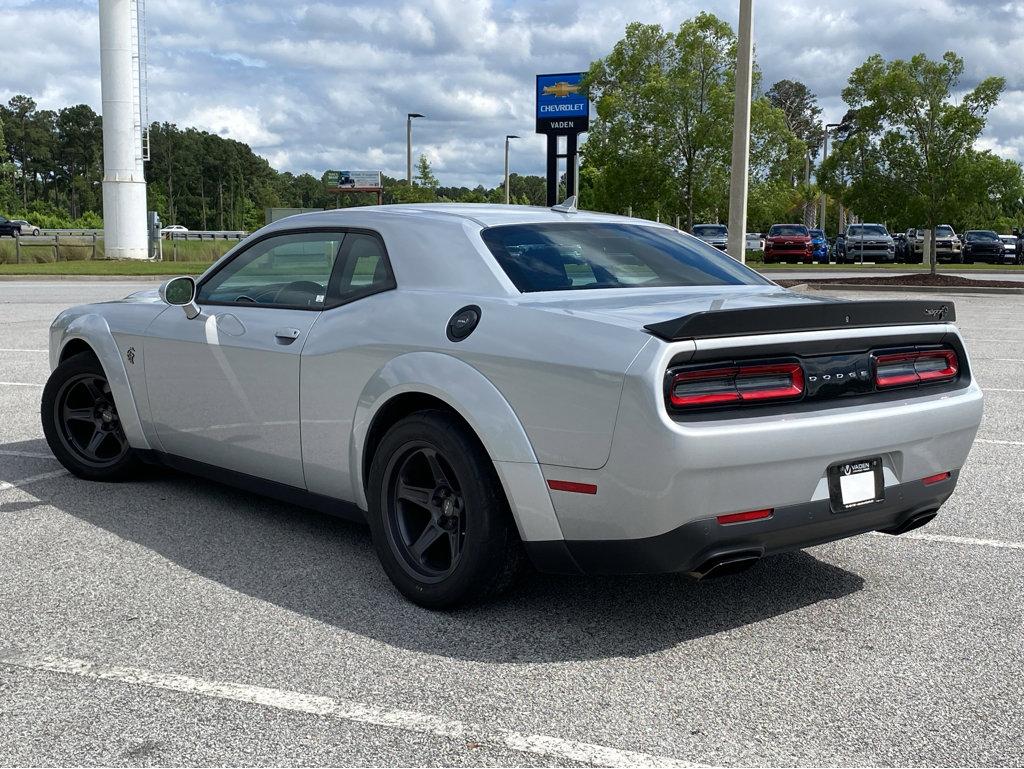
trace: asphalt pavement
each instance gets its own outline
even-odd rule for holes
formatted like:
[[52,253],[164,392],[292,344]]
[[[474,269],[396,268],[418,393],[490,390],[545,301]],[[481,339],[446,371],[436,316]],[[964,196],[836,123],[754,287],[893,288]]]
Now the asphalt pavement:
[[121,297],[136,287],[125,283],[0,283],[0,765],[511,765],[1021,765],[1024,761],[1024,369],[1024,296],[949,296],[955,301],[976,376],[986,391],[986,417],[955,494],[932,524],[902,537],[868,535],[768,559],[742,575],[700,584],[675,576],[595,579],[528,575],[515,591],[492,605],[435,614],[404,602],[380,571],[364,528],[201,480],[158,470],[131,484],[94,484],[64,474],[43,441],[37,407],[47,372],[48,322],[66,305]]

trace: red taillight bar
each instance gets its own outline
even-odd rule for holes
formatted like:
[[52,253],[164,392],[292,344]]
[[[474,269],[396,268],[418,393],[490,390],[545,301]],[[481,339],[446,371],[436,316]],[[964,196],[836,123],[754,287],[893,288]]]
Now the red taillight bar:
[[951,478],[951,472],[942,472],[922,479],[922,483],[927,486],[936,484]]
[[717,522],[723,525],[732,524],[764,519],[771,518],[775,509],[763,509],[758,510],[722,515],[716,518]]
[[955,378],[959,370],[958,360],[956,352],[950,349],[942,349],[875,355],[875,382],[878,388],[886,388],[932,382],[947,381]]
[[779,363],[732,366],[676,373],[671,379],[669,391],[669,401],[674,408],[684,408],[742,402],[756,402],[799,398],[804,393],[804,373],[799,363]]

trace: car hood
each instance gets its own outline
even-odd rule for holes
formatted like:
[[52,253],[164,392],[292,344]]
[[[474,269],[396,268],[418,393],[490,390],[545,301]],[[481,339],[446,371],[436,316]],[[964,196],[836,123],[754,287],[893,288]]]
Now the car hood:
[[647,325],[711,310],[756,308],[770,306],[816,303],[832,303],[843,300],[825,297],[813,297],[795,293],[775,285],[759,286],[728,286],[656,289],[604,289],[587,291],[572,295],[568,292],[527,295],[520,300],[523,305],[554,313],[582,317],[640,330]]
[[891,241],[894,239],[889,235],[858,235],[856,236],[847,236],[844,238],[848,241],[858,242],[861,241]]
[[150,304],[163,302],[160,298],[158,288],[153,288],[136,291],[131,293],[119,300],[115,300],[116,303],[143,303]]
[[808,242],[812,239],[807,235],[777,235],[775,236],[768,236],[766,240],[773,243],[781,241],[802,242]]

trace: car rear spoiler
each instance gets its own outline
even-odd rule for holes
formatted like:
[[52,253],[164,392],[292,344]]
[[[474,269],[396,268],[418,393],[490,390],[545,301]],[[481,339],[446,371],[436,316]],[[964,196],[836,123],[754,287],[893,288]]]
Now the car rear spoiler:
[[645,329],[655,336],[668,341],[841,329],[924,324],[956,321],[955,308],[952,302],[916,301],[851,301],[849,302],[807,303],[749,308],[702,311],[671,320],[646,325]]

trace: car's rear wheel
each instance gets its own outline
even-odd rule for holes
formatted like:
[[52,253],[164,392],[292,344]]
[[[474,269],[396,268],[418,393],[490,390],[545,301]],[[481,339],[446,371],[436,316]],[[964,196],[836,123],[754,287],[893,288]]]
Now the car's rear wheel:
[[385,572],[402,594],[415,603],[430,608],[443,608],[486,600],[510,586],[522,560],[521,545],[494,466],[479,442],[456,418],[442,411],[423,411],[401,420],[386,433],[374,455],[369,473],[368,499],[373,540]]
[[75,475],[88,480],[107,481],[122,480],[132,475],[139,465],[138,456],[128,443],[106,375],[98,359],[93,354],[85,352],[74,356],[61,363],[52,373],[44,389],[41,404],[41,417],[44,434],[52,452],[65,468]]

